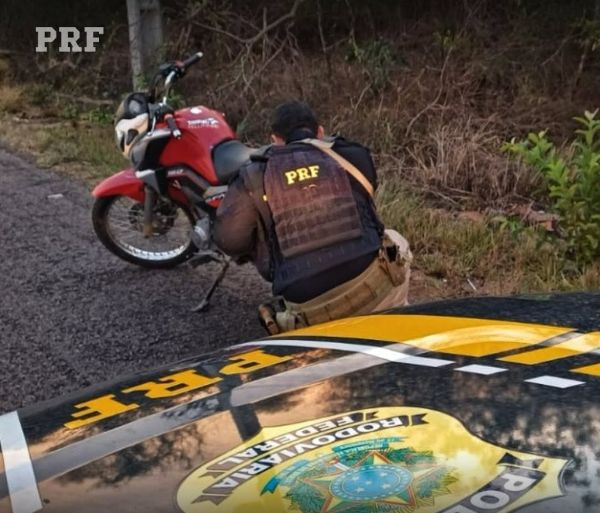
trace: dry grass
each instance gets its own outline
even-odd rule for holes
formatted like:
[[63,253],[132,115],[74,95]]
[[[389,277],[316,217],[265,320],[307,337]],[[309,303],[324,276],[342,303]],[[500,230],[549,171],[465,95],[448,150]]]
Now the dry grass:
[[406,173],[411,182],[422,189],[444,194],[460,199],[469,199],[471,203],[507,200],[519,195],[524,196],[530,194],[536,187],[537,178],[532,172],[518,165],[501,155],[499,150],[503,141],[494,128],[492,120],[475,120],[471,117],[458,115],[448,123],[441,119],[428,119],[429,125],[422,138],[414,141],[406,150],[407,154]]
[[7,85],[0,85],[0,112],[16,113],[25,107],[24,95],[21,88]]
[[[364,66],[346,62],[343,51],[331,54],[329,64],[325,58],[299,53],[291,43],[284,43],[283,51],[270,63],[260,56],[251,55],[245,63],[244,73],[234,66],[196,75],[191,74],[182,86],[188,91],[208,91],[208,98],[191,93],[187,101],[212,105],[226,110],[243,138],[259,143],[267,139],[270,113],[275,105],[291,98],[301,98],[313,105],[327,131],[337,132],[368,145],[378,158],[378,164],[385,173],[398,174],[415,187],[455,200],[454,207],[461,208],[479,206],[502,205],[519,197],[528,197],[538,185],[538,178],[533,173],[510,162],[500,151],[501,144],[514,134],[516,115],[511,109],[519,107],[519,116],[538,117],[539,104],[530,105],[528,110],[522,106],[528,102],[522,97],[504,101],[494,98],[494,111],[479,98],[478,79],[472,69],[477,63],[466,64],[450,60],[442,62],[430,57],[418,67],[392,69],[385,87],[376,88],[365,75]],[[213,84],[201,82],[209,75]],[[215,88],[214,83],[226,85]]]
[[18,151],[25,152],[33,156],[37,165],[43,168],[52,168],[65,172],[79,180],[84,181],[90,184],[110,175],[120,169],[127,167],[128,163],[115,148],[111,125],[99,124],[82,121],[70,121],[58,120],[48,121],[20,120],[6,114],[0,117],[0,123],[10,123],[11,130],[2,136],[2,141]]
[[484,218],[480,221],[465,220],[445,210],[431,208],[419,194],[397,182],[387,180],[380,188],[377,199],[381,214],[387,225],[400,231],[410,242],[415,256],[415,268],[430,279],[437,289],[435,297],[446,297],[459,295],[508,294],[522,292],[600,288],[600,263],[579,271],[566,271],[564,259],[554,245],[546,241],[544,234],[527,229],[515,232],[495,224]]

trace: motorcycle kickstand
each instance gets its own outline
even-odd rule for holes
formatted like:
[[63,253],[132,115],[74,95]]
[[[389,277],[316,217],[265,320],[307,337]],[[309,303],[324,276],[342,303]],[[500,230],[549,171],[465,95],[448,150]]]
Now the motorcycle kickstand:
[[231,259],[229,257],[225,257],[221,260],[222,266],[210,287],[204,296],[201,302],[190,311],[195,312],[203,312],[207,310],[209,306],[209,302],[212,296],[216,290],[218,286],[224,277],[229,267]]

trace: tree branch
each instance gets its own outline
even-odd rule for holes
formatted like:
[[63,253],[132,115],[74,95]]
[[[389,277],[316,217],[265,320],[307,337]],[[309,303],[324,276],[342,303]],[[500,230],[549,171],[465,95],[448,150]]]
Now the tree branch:
[[305,0],[295,0],[293,5],[290,11],[271,23],[265,26],[255,35],[249,38],[242,38],[232,33],[222,29],[205,24],[199,21],[192,21],[193,24],[211,31],[228,37],[244,45],[251,47],[269,32],[288,20],[293,19],[295,16],[299,7]]
[[429,110],[437,104],[443,94],[446,71],[450,56],[452,52],[452,47],[451,47],[445,57],[440,74],[439,88],[434,100],[424,107],[417,115],[412,118],[407,127],[405,133],[405,137],[408,137],[411,131],[413,126],[418,119]]

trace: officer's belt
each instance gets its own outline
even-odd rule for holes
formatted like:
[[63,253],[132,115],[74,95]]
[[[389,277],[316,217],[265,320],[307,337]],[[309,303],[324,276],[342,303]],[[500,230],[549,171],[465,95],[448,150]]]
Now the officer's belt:
[[306,302],[298,304],[285,301],[286,311],[277,314],[278,322],[281,316],[291,315],[296,318],[296,327],[318,324],[353,315],[359,315],[372,312],[389,294],[406,279],[406,262],[400,258],[396,261],[390,261],[383,247],[378,257],[358,276]]

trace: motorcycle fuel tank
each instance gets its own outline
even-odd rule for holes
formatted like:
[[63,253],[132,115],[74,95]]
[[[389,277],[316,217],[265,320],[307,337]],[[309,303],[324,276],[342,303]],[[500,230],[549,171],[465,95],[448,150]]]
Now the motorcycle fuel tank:
[[[235,134],[221,113],[203,106],[196,106],[175,111],[175,122],[182,133],[181,139],[171,138],[162,153],[160,159],[161,166],[169,167],[184,165],[190,167],[200,174],[213,185],[219,184],[212,160],[212,151],[215,146],[223,141],[235,138]],[[160,128],[167,125],[162,123],[156,126]]]
[[521,298],[477,298],[411,306],[380,314],[346,319],[240,345],[106,383],[62,399],[0,416],[0,511],[18,513],[134,513],[349,513],[470,513],[475,512],[600,513],[600,355],[600,294],[570,294]]

